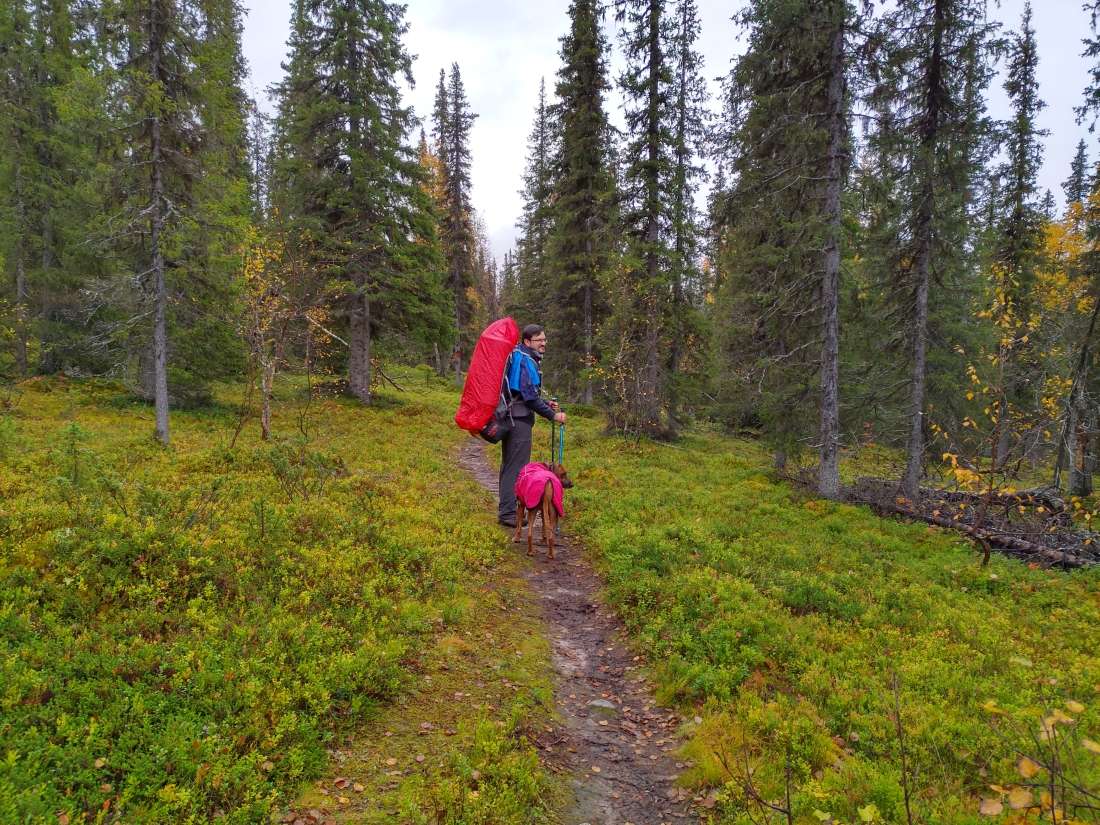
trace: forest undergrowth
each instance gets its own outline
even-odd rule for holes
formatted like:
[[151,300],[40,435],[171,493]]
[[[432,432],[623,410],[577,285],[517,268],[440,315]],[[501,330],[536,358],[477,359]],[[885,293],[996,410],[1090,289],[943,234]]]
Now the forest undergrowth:
[[[658,701],[684,707],[690,739],[684,750],[696,766],[680,778],[683,784],[722,788],[714,813],[720,822],[962,822],[1003,815],[1008,821],[1095,821],[1100,759],[1095,741],[1100,723],[1100,575],[1095,571],[1063,571],[996,555],[985,568],[973,542],[953,531],[878,517],[868,509],[815,500],[774,477],[768,457],[755,443],[696,432],[675,446],[604,438],[592,422],[570,428],[565,461],[574,477],[569,528],[584,538],[606,577],[608,594],[658,678]],[[862,475],[861,467],[846,466],[845,476]]]
[[[442,637],[460,641],[481,614],[487,583],[508,573],[508,548],[476,484],[456,469],[453,448],[462,436],[448,420],[458,396],[420,373],[417,392],[380,394],[371,410],[352,398],[311,399],[290,382],[278,393],[273,440],[263,443],[255,420],[239,431],[242,387],[225,387],[212,407],[173,414],[174,444],[167,450],[149,438],[150,407],[135,402],[123,388],[98,382],[35,379],[22,384],[11,413],[0,417],[0,738],[0,822],[263,822],[284,814],[306,781],[319,778],[355,734],[373,721],[395,725],[417,708],[424,651],[435,651]],[[417,799],[451,822],[475,822],[477,810],[494,811],[506,821],[532,821],[545,806],[548,783],[521,731],[538,714],[533,692],[528,689],[489,710],[470,701],[449,716],[430,788]],[[374,786],[362,793],[348,784],[328,800],[333,809],[364,807],[381,794]],[[479,752],[493,762],[481,781],[471,780]],[[515,660],[503,669],[517,681]]]

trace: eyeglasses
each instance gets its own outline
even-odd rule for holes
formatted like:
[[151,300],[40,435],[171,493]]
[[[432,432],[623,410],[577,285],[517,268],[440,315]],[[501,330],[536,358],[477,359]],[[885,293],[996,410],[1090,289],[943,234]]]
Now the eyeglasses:
[[547,339],[545,335],[541,336],[529,339],[533,344],[546,343]]

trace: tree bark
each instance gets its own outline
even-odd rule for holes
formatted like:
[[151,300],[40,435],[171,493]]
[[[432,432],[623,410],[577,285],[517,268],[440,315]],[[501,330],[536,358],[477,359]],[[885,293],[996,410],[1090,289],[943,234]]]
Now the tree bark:
[[1072,409],[1070,434],[1071,444],[1071,456],[1068,495],[1073,496],[1087,496],[1092,494],[1093,490],[1092,476],[1093,460],[1091,445],[1091,438],[1093,423],[1085,392],[1081,389],[1077,393]]
[[827,96],[828,164],[825,200],[825,209],[828,232],[823,275],[823,338],[822,342],[820,447],[819,452],[819,494],[824,498],[836,500],[840,498],[839,465],[839,292],[843,119],[844,75],[844,30],[842,19],[835,30],[829,61],[829,82]]
[[[154,318],[153,341],[155,422],[155,438],[165,445],[169,445],[169,398],[167,374],[167,341],[166,316],[167,294],[165,276],[165,263],[162,246],[165,221],[164,210],[164,162],[160,119],[159,115],[152,118],[151,143],[153,182],[151,213],[151,244],[153,253],[154,297]],[[154,77],[159,77],[159,59],[154,48]]]
[[[584,395],[584,404],[589,405],[593,403],[593,383],[591,375],[593,364],[593,322],[592,287],[586,275],[586,279],[584,283],[584,331],[585,363],[586,379]],[[591,239],[586,239],[586,251],[591,255],[592,250]]]
[[370,356],[370,306],[368,297],[360,292],[352,297],[350,320],[350,330],[349,381],[352,393],[366,405],[370,404],[371,371]]

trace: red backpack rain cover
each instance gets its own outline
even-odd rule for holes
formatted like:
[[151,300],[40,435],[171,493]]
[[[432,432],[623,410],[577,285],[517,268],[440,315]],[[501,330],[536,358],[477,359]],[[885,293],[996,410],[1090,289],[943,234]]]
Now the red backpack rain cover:
[[515,321],[509,317],[494,322],[480,336],[471,359],[459,408],[454,421],[462,429],[476,435],[485,427],[499,403],[506,363],[510,354],[518,344],[520,332]]

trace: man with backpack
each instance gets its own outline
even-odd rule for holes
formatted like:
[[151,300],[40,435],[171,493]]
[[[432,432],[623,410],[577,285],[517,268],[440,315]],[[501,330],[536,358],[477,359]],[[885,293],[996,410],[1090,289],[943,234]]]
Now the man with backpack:
[[502,458],[499,476],[498,523],[512,528],[516,527],[516,510],[515,486],[520,470],[531,461],[533,427],[536,413],[557,424],[566,424],[566,413],[559,411],[557,402],[549,402],[541,397],[541,361],[546,348],[546,333],[538,324],[529,324],[523,328],[520,343],[511,354],[505,370],[506,401],[510,404],[514,426],[502,439]]

